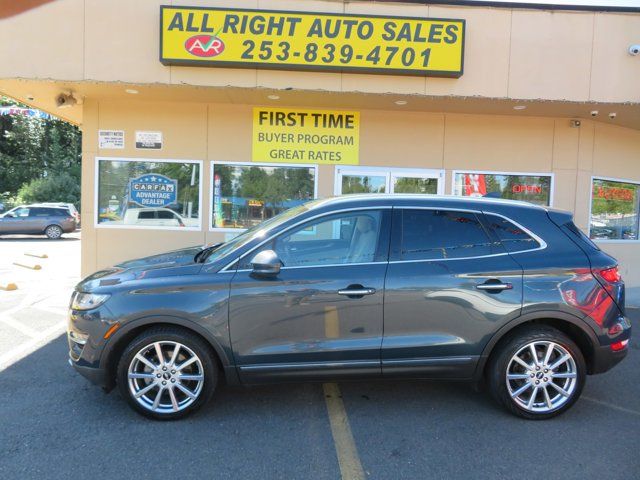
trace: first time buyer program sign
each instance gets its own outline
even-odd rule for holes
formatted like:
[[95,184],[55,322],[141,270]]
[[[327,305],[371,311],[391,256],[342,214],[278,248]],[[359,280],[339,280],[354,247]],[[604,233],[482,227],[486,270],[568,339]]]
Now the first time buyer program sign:
[[166,65],[188,65],[306,70],[363,72],[458,77],[462,75],[465,28],[465,20],[298,12],[171,6],[161,6],[160,19],[160,61]]
[[253,111],[253,126],[252,159],[257,162],[270,162],[354,165],[359,164],[359,136],[360,116],[358,112],[256,107]]

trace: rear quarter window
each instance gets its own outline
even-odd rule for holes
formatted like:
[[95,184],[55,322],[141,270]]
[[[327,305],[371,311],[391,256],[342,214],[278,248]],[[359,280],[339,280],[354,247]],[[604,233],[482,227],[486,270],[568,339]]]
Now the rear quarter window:
[[511,253],[521,251],[533,250],[540,247],[540,243],[521,228],[514,223],[505,218],[491,214],[484,214],[487,220],[491,229],[495,232],[497,236],[507,251]]
[[400,256],[400,260],[406,261],[419,260],[431,260],[483,256],[495,253],[495,245],[474,213],[442,210],[424,210],[404,209],[402,216],[402,228]]

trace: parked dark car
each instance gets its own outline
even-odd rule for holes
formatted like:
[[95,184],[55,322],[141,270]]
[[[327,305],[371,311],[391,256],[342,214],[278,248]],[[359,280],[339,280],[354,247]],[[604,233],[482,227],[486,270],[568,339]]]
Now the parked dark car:
[[58,239],[65,233],[70,233],[76,230],[76,220],[66,207],[54,207],[39,205],[24,205],[12,209],[0,216],[0,235],[17,234],[45,235],[50,239]]
[[546,419],[569,409],[579,397],[587,375],[606,372],[626,356],[631,326],[624,313],[624,286],[613,258],[599,250],[573,223],[570,214],[520,202],[431,196],[357,195],[314,201],[282,213],[223,244],[185,249],[131,261],[93,274],[81,282],[73,293],[68,331],[71,364],[85,376],[109,390],[117,386],[128,403],[141,414],[158,419],[180,418],[207,403],[222,378],[229,384],[393,378],[441,379],[486,382],[493,396],[512,413],[530,419]]

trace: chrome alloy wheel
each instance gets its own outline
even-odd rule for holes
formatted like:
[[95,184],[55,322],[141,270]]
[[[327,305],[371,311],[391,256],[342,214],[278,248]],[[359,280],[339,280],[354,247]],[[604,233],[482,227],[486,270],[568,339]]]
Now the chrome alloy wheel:
[[156,413],[174,413],[185,409],[195,402],[201,393],[204,382],[204,369],[201,361],[193,351],[184,345],[173,341],[160,341],[149,344],[137,352],[129,366],[127,375],[129,390],[133,397],[143,408]]
[[548,413],[562,407],[571,397],[577,385],[577,368],[575,360],[568,350],[556,343],[549,341],[535,341],[520,348],[510,360],[507,368],[506,379],[507,388],[512,399],[522,408],[530,412],[539,413]]
[[45,235],[50,239],[56,239],[60,238],[62,234],[62,230],[59,226],[55,225],[52,225],[47,227],[45,231]]

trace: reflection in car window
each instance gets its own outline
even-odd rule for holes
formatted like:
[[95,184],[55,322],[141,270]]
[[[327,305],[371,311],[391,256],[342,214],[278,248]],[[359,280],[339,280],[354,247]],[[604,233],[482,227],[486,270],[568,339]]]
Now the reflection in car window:
[[243,233],[225,243],[210,254],[207,259],[207,263],[211,263],[216,261],[236,250],[259,238],[263,238],[271,230],[277,227],[291,218],[303,212],[308,210],[308,206],[314,202],[308,202],[307,204],[301,205],[287,210],[247,230]]
[[497,235],[505,248],[509,252],[515,252],[535,249],[540,247],[539,242],[534,239],[523,230],[508,220],[497,215],[485,214],[490,226]]
[[461,212],[434,210],[417,210],[405,209],[403,213],[401,249],[400,256],[402,260],[418,260],[473,257],[495,253],[495,246],[491,241],[475,214],[466,212]]
[[[260,250],[273,249],[280,259],[284,267],[315,266],[332,265],[373,262],[377,260],[377,249],[380,235],[381,223],[381,211],[374,211],[369,210],[337,214],[324,217],[311,221],[288,232],[265,244]],[[255,251],[244,257],[239,268],[244,269],[251,268],[250,261],[259,251]]]
[[21,208],[19,209],[18,209],[13,212],[16,217],[28,217],[29,215],[29,211],[31,211],[27,208]]

